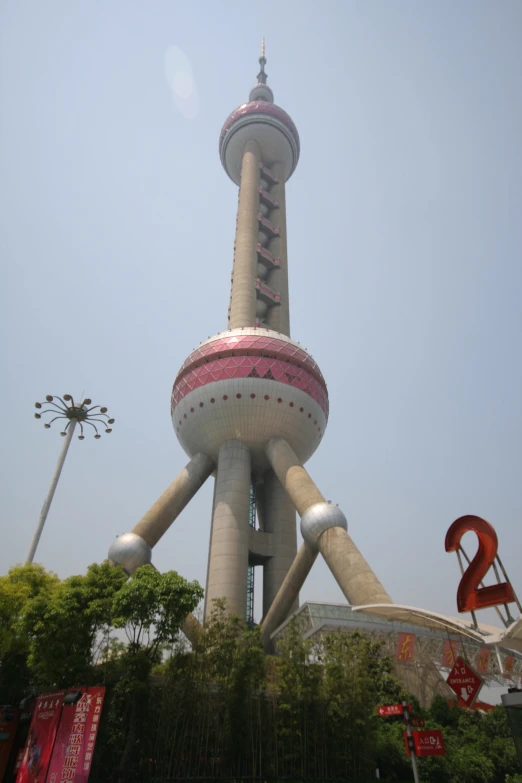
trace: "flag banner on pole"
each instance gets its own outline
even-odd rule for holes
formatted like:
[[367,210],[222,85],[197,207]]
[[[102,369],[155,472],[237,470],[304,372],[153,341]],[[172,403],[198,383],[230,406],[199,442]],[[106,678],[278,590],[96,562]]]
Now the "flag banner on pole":
[[44,783],[52,752],[62,708],[65,690],[43,694],[38,697],[31,722],[22,760],[15,783]]
[[87,783],[91,767],[105,693],[105,687],[80,688],[82,695],[76,704],[64,705],[61,719],[47,776],[46,783]]

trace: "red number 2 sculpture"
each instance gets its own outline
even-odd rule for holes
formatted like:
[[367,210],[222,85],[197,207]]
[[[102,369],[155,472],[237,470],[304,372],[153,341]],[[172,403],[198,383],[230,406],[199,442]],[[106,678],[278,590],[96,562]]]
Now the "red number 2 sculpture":
[[493,563],[497,555],[498,543],[496,532],[490,523],[480,517],[472,515],[467,515],[459,518],[453,522],[447,532],[445,540],[445,548],[447,552],[459,551],[460,547],[460,542],[464,534],[469,531],[476,532],[479,544],[477,553],[462,576],[457,593],[457,607],[459,612],[466,612],[512,602],[516,600],[512,586],[508,581],[489,586],[479,588],[480,583]]

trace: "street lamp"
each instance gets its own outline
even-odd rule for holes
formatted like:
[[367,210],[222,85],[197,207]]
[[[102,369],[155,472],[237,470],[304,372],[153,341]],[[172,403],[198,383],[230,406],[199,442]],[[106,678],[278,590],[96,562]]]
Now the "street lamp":
[[111,426],[116,421],[108,416],[106,407],[96,406],[89,407],[92,401],[85,398],[82,403],[76,403],[70,394],[64,394],[62,398],[57,396],[47,395],[44,402],[35,402],[35,408],[40,412],[34,413],[35,419],[41,419],[44,414],[55,414],[51,420],[45,421],[44,426],[48,430],[55,420],[65,420],[66,424],[60,434],[65,438],[51,482],[50,486],[43,505],[36,530],[33,537],[27,558],[26,564],[33,562],[35,554],[56,488],[76,425],[79,425],[81,433],[78,437],[79,441],[85,439],[84,432],[84,425],[90,425],[95,431],[94,439],[101,439],[97,426],[105,428],[106,433],[112,432]]

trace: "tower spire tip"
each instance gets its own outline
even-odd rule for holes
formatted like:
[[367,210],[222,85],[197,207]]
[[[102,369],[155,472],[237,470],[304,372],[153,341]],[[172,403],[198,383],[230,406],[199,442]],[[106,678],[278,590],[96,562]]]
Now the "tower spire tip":
[[267,75],[264,69],[266,63],[265,48],[265,39],[266,38],[262,37],[261,42],[261,54],[259,58],[259,62],[261,67],[258,76],[258,83],[266,84],[267,79]]

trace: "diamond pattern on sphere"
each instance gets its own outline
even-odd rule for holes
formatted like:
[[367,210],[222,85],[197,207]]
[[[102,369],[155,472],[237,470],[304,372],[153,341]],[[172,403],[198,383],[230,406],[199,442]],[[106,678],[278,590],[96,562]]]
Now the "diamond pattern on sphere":
[[[199,367],[191,369],[177,379],[174,385],[172,396],[172,410],[189,393],[194,389],[215,381],[237,378],[262,378],[266,380],[275,380],[299,388],[319,403],[324,412],[328,417],[328,398],[325,386],[305,369],[296,367],[281,359],[271,359],[243,355],[208,361]],[[258,367],[263,370],[263,376],[259,372]]]
[[247,355],[251,352],[256,355],[270,353],[279,358],[290,358],[292,364],[309,368],[319,381],[324,380],[316,363],[308,353],[299,347],[287,342],[266,336],[244,335],[239,336],[218,338],[209,342],[193,351],[182,366],[180,373],[197,363],[204,357],[218,354],[229,355],[232,351],[235,353],[240,352]]

